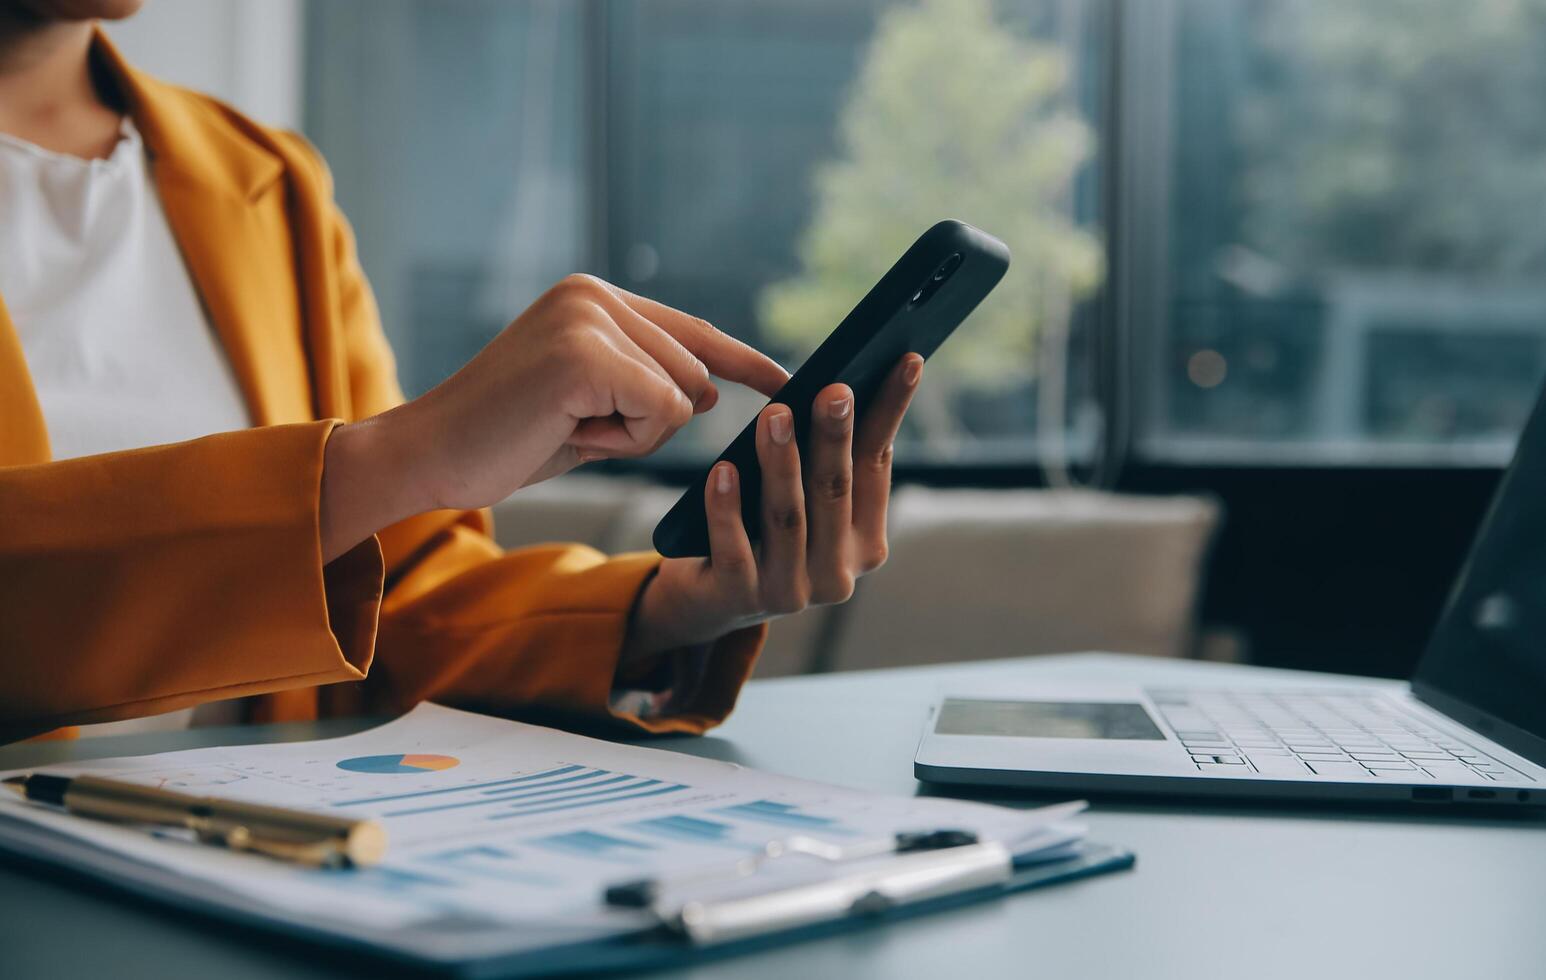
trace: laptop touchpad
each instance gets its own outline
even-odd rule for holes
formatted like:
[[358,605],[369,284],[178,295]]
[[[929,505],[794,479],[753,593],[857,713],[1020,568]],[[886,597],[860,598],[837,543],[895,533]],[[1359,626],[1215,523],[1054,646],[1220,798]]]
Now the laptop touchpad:
[[1143,705],[1131,702],[984,700],[950,698],[943,701],[935,726],[935,734],[948,735],[1097,739],[1163,740],[1164,735]]

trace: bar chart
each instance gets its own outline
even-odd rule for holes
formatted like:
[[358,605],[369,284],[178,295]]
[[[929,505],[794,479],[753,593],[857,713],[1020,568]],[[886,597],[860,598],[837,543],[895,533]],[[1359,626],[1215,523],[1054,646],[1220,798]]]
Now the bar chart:
[[555,887],[560,883],[550,875],[532,871],[520,852],[507,847],[491,845],[476,845],[421,856],[418,861],[424,865],[457,875],[466,875],[498,882],[543,888]]
[[668,840],[704,846],[723,847],[742,851],[759,849],[765,842],[741,836],[741,829],[732,824],[691,815],[674,814],[631,823],[627,827],[643,834]]
[[759,800],[725,807],[715,812],[741,820],[780,827],[792,830],[818,831],[847,837],[854,832],[837,819],[807,813],[796,805],[767,800]]
[[479,809],[485,819],[498,820],[604,806],[622,801],[673,794],[690,788],[686,784],[579,765],[562,765],[539,773],[448,788],[338,801],[333,806],[376,809],[383,818],[406,818],[462,810]]
[[531,842],[534,846],[556,852],[585,858],[636,863],[644,856],[644,852],[659,850],[655,845],[598,831],[581,830],[536,839]]

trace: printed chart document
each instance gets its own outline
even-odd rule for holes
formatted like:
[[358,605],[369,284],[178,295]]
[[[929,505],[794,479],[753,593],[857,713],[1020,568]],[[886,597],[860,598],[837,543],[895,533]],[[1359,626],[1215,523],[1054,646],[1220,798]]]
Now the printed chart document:
[[[1065,822],[1078,806],[1025,811],[951,800],[882,796],[786,777],[668,751],[613,743],[427,704],[381,727],[341,738],[309,742],[203,749],[51,767],[44,771],[66,775],[84,772],[182,791],[381,820],[390,838],[384,861],[365,869],[310,869],[196,843],[178,833],[97,822],[17,800],[0,803],[0,843],[79,866],[99,862],[132,887],[177,884],[171,891],[247,908],[254,916],[347,933],[375,944],[390,941],[422,949],[440,939],[464,952],[482,940],[504,951],[523,942],[536,947],[612,935],[649,926],[639,911],[607,908],[600,896],[608,884],[722,868],[794,834],[840,846],[890,838],[896,832],[960,827],[1004,843],[1019,855],[1055,857],[1076,846],[1084,831]],[[769,872],[795,878],[833,873],[817,859],[775,861]]]

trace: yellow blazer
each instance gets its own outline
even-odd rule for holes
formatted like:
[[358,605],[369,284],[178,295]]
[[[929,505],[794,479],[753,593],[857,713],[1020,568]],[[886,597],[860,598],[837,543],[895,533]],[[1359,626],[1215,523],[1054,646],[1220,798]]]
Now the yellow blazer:
[[324,567],[319,551],[319,488],[324,445],[334,425],[380,413],[403,400],[373,300],[323,162],[300,137],[260,126],[214,100],[135,72],[99,34],[93,51],[119,86],[146,146],[159,196],[198,293],[232,364],[256,427],[182,443],[51,463],[48,436],[16,332],[0,302],[0,741],[242,696],[250,722],[305,719],[327,714],[398,711],[426,699],[511,711],[610,718],[654,731],[699,732],[725,718],[752,667],[766,630],[744,630],[720,640],[701,681],[667,718],[612,716],[608,702],[632,605],[661,559],[652,553],[608,558],[580,545],[547,545],[503,552],[491,541],[486,513],[440,511],[395,524]]

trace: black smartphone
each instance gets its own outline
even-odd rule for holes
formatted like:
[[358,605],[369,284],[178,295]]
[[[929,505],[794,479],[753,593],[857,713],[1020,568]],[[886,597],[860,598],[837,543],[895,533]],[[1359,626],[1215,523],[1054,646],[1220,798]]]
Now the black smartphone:
[[[993,236],[960,221],[943,220],[923,233],[770,400],[790,407],[801,458],[806,458],[812,403],[818,391],[835,382],[847,383],[854,392],[856,426],[890,370],[910,351],[928,358],[993,289],[1007,270],[1010,257],[1007,247]],[[666,557],[708,556],[709,546],[704,494],[712,463],[659,522],[652,535],[655,548]],[[714,461],[731,461],[740,474],[742,516],[752,542],[759,540],[762,477],[755,447],[756,416]]]

